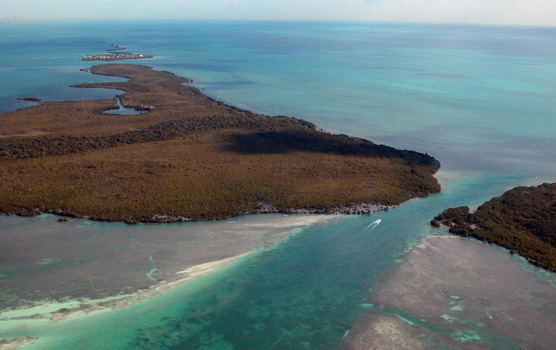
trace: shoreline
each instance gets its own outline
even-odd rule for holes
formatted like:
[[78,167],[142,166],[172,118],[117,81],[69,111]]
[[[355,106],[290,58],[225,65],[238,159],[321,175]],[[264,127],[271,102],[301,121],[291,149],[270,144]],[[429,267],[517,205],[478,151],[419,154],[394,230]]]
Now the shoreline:
[[137,224],[166,224],[192,222],[200,222],[221,221],[249,215],[282,214],[307,215],[366,215],[387,210],[393,209],[413,199],[413,198],[396,205],[384,205],[376,203],[360,203],[349,206],[338,207],[327,210],[311,208],[301,208],[297,209],[293,208],[283,211],[270,206],[266,206],[258,210],[248,211],[235,215],[220,217],[216,217],[205,219],[193,219],[182,216],[169,215],[165,214],[157,214],[150,220],[143,220],[137,221],[131,220],[104,220],[85,215],[80,215],[66,214],[60,209],[47,209],[38,207],[25,213],[11,212],[6,212],[0,211],[0,216],[35,217],[41,215],[54,215],[63,218],[71,218],[101,222],[112,223],[120,222],[132,225]]

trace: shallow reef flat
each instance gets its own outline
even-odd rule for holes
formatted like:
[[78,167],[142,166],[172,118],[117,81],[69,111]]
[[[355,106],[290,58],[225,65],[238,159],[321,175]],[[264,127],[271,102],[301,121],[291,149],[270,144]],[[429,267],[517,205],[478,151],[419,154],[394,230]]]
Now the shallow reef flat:
[[515,267],[524,262],[497,247],[470,239],[448,236],[431,236],[423,239],[406,257],[404,262],[392,268],[373,292],[358,322],[344,340],[343,345],[345,349],[372,349],[380,339],[379,349],[418,349],[423,348],[454,349],[553,349],[556,339],[556,305],[554,297],[556,290],[552,276],[543,276],[544,272],[533,267],[529,270]]
[[32,216],[43,212],[107,221],[166,222],[221,219],[249,213],[276,212],[333,213],[367,212],[372,208],[399,204],[409,199],[437,192],[441,189],[434,175],[441,164],[433,157],[412,151],[396,149],[345,135],[335,135],[321,131],[312,122],[281,116],[271,117],[236,108],[214,100],[187,84],[192,80],[144,66],[107,64],[91,67],[90,73],[129,78],[124,82],[82,84],[75,86],[82,88],[102,88],[122,90],[121,102],[125,107],[149,111],[138,115],[108,115],[105,111],[118,108],[115,100],[42,102],[36,107],[0,114],[0,212]]
[[[0,311],[17,308],[30,308],[42,303],[61,303],[67,300],[87,300],[121,296],[175,281],[183,280],[201,272],[207,272],[213,268],[206,264],[218,262],[268,247],[288,237],[298,230],[316,223],[334,219],[340,216],[320,215],[264,215],[239,218],[233,222],[225,221],[221,222],[162,225],[155,229],[152,225],[133,225],[101,223],[77,219],[61,223],[54,216],[46,215],[34,218],[0,217],[0,244],[3,248],[0,284]],[[60,305],[57,309],[68,308]],[[69,311],[62,310],[61,315]]]

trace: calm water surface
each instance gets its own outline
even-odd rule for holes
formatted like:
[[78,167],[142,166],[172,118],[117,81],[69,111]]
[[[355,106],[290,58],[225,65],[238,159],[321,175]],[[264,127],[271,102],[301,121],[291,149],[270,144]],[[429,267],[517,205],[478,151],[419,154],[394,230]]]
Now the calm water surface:
[[[53,100],[114,97],[114,91],[71,89],[68,84],[108,80],[79,71],[88,65],[80,60],[82,54],[100,53],[110,43],[117,43],[133,52],[154,55],[154,59],[141,62],[191,78],[211,96],[256,112],[302,117],[330,131],[355,135],[393,146],[427,152],[440,160],[443,193],[410,202],[392,210],[367,216],[348,217],[313,225],[275,246],[242,258],[231,266],[133,306],[60,325],[12,331],[6,336],[27,335],[40,336],[36,349],[333,349],[353,324],[370,289],[377,280],[421,235],[439,233],[427,225],[432,217],[449,206],[476,205],[518,184],[556,180],[556,28],[544,28],[382,24],[250,22],[156,22],[15,24],[0,26],[0,111],[8,111],[28,105],[15,97],[30,96]],[[380,225],[369,225],[380,218]]]

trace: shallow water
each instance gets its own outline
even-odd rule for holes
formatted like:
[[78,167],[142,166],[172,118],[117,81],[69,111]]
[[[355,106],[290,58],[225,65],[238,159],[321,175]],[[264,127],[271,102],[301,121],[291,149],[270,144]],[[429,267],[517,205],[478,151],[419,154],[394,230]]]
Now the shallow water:
[[556,292],[556,277],[530,269],[518,269],[516,265],[526,266],[524,259],[520,262],[501,248],[469,239],[447,236],[430,236],[423,239],[406,257],[406,262],[395,267],[385,274],[380,284],[374,289],[361,315],[361,319],[343,342],[348,350],[401,348],[400,344],[411,343],[413,349],[441,348],[446,349],[552,349],[556,340],[556,323],[554,317],[556,310],[554,299]]
[[[328,130],[356,135],[394,146],[426,152],[440,159],[443,193],[412,201],[392,210],[365,216],[343,217],[307,227],[286,241],[244,257],[216,273],[209,274],[127,308],[55,325],[0,332],[0,336],[41,336],[33,349],[74,349],[92,347],[103,349],[336,349],[346,331],[355,323],[373,285],[423,235],[442,232],[427,225],[432,217],[447,207],[479,204],[515,185],[556,180],[556,124],[552,122],[556,101],[556,28],[534,28],[386,24],[177,21],[152,22],[12,25],[1,26],[0,80],[0,109],[9,110],[20,106],[13,97],[30,95],[45,99],[114,98],[115,92],[65,88],[72,83],[107,79],[77,71],[88,65],[79,61],[83,53],[97,53],[107,45],[96,41],[115,42],[135,52],[155,55],[154,59],[139,62],[195,79],[194,84],[217,98],[258,112],[302,117]],[[521,269],[526,266],[518,257],[509,257],[510,268]],[[205,232],[218,232],[218,223],[203,223]],[[108,235],[123,225],[110,224],[100,230]],[[248,227],[255,222],[249,217],[240,219]],[[22,230],[27,219],[16,218]],[[379,218],[379,226],[368,226]],[[264,235],[266,228],[255,228]]]
[[327,215],[320,216],[260,215],[221,221],[210,224],[200,223],[163,225],[143,224],[133,226],[122,223],[104,223],[70,218],[69,222],[58,222],[54,215],[42,215],[31,219],[16,217],[0,217],[0,245],[4,249],[0,259],[0,289],[3,293],[0,302],[0,309],[31,306],[38,301],[62,300],[68,298],[105,298],[148,288],[162,281],[170,281],[187,277],[184,271],[191,267],[238,256],[273,245],[296,231],[315,223],[338,218]]

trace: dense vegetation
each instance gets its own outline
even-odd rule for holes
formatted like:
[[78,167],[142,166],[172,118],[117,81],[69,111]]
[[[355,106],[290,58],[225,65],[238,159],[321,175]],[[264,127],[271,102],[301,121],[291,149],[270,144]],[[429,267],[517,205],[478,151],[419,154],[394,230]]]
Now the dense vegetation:
[[556,272],[556,183],[552,184],[545,184],[535,187],[518,187],[506,192],[500,197],[493,198],[479,207],[475,213],[469,213],[469,207],[450,208],[436,217],[431,223],[436,226],[445,225],[449,227],[449,231],[456,234],[473,237],[478,239],[497,244],[523,256],[532,263]]
[[0,115],[0,212],[28,215],[47,212],[112,221],[153,222],[223,218],[253,212],[294,212],[305,210],[316,212],[348,211],[360,203],[398,204],[411,198],[440,191],[434,175],[440,164],[433,158],[413,151],[400,150],[344,135],[334,135],[320,131],[311,123],[296,118],[264,116],[223,104],[202,94],[198,89],[182,85],[190,81],[168,72],[157,72],[146,66],[109,64],[91,67],[91,73],[129,78],[124,82],[81,84],[76,87],[123,89],[122,102],[125,106],[146,109],[148,113],[136,115],[110,115],[102,112],[118,107],[115,100],[55,102],[40,102],[39,106]]

